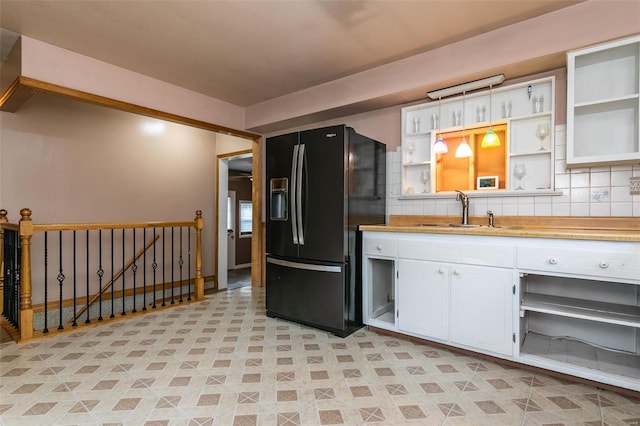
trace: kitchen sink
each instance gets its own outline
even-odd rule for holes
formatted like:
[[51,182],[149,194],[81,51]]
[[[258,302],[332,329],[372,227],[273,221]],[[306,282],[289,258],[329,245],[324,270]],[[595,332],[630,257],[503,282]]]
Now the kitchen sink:
[[[491,229],[488,225],[474,224],[434,224],[426,223],[424,224],[420,224],[416,226],[429,227],[455,228],[487,228]],[[491,228],[499,229],[522,229],[522,226],[495,226]]]

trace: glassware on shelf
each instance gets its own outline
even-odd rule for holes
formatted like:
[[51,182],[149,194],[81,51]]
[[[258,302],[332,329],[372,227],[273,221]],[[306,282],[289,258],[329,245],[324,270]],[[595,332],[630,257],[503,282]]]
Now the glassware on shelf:
[[524,188],[522,184],[523,179],[526,174],[526,168],[524,164],[525,163],[516,163],[514,166],[513,173],[514,177],[518,180],[518,186],[514,189],[517,190],[524,190]]
[[533,109],[533,113],[539,113],[543,112],[544,108],[544,99],[543,95],[539,95],[541,96],[533,96],[532,99]]
[[502,103],[502,114],[503,118],[509,118],[511,117],[512,105],[511,101],[506,101]]
[[538,124],[536,131],[536,135],[540,140],[540,146],[539,151],[545,151],[544,141],[545,139],[549,134],[549,123],[545,123]]
[[456,126],[460,126],[461,124],[461,111],[459,110],[457,110],[453,112],[453,125]]
[[438,129],[439,126],[438,125],[439,118],[438,114],[433,113],[431,118],[432,122],[432,130]]
[[479,122],[483,122],[485,118],[486,107],[484,106],[480,107],[479,105],[476,109],[476,121]]
[[412,156],[412,155],[415,150],[415,146],[413,142],[409,142],[411,143],[408,143],[407,148],[408,155],[407,162],[408,164],[413,163]]
[[414,133],[418,133],[420,129],[420,120],[418,117],[414,117],[413,122],[414,126],[413,131]]
[[429,192],[427,189],[427,185],[430,179],[430,174],[428,170],[422,170],[420,174],[420,180],[423,184],[424,188],[422,192],[424,193],[428,193]]

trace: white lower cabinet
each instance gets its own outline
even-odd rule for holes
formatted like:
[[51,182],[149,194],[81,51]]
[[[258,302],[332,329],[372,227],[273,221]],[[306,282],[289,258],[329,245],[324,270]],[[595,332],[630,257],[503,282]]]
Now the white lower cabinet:
[[559,240],[521,241],[518,248],[517,266],[520,272],[520,335],[518,361],[586,378],[640,391],[640,244],[629,242],[612,242],[582,241],[578,247],[571,247]]
[[444,341],[448,340],[449,334],[449,326],[450,286],[449,282],[450,268],[434,262],[414,260],[400,259],[398,273],[398,329],[413,335],[417,335],[432,339]]
[[640,392],[640,242],[631,242],[435,234],[421,233],[365,232],[363,260],[363,320],[365,324],[595,381],[634,390]]
[[463,265],[456,265],[451,267],[451,341],[462,346],[512,356],[515,337],[513,333],[513,310],[515,287],[513,283],[513,271],[509,269]]
[[439,341],[448,341],[468,348],[507,355],[513,355],[513,295],[514,287],[512,283],[513,272],[507,269],[403,259],[398,260],[398,303],[397,320],[399,331]]

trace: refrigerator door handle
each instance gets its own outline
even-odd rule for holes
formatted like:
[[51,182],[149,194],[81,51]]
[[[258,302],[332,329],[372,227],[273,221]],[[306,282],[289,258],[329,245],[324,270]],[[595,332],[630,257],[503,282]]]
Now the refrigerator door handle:
[[293,148],[292,164],[291,173],[291,213],[292,211],[291,218],[292,233],[293,239],[293,244],[298,244],[298,231],[297,218],[295,213],[297,204],[296,198],[297,180],[297,171],[299,151],[299,145],[295,145]]
[[278,259],[267,257],[266,261],[269,263],[282,266],[287,267],[306,270],[337,273],[342,272],[342,268],[339,266],[321,265],[296,262]]
[[300,148],[298,156],[297,179],[297,195],[298,237],[298,242],[300,245],[304,245],[304,234],[303,229],[304,229],[302,217],[302,184],[303,170],[305,151],[305,144],[300,144]]

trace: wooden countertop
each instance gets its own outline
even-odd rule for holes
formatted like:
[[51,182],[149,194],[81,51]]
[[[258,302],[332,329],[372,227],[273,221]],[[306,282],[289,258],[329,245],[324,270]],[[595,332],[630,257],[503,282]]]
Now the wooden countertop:
[[449,234],[483,235],[515,237],[591,240],[626,241],[640,242],[640,217],[569,217],[511,216],[496,216],[494,228],[486,226],[487,216],[471,216],[469,222],[474,225],[482,225],[473,227],[463,227],[449,226],[449,224],[460,224],[460,218],[456,216],[432,216],[428,215],[416,216],[411,215],[405,216],[391,215],[388,225],[363,225],[359,228],[364,231]]

